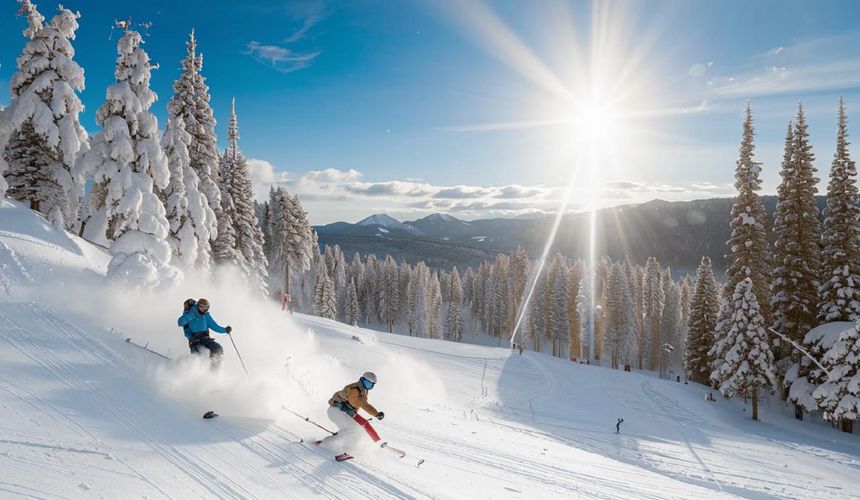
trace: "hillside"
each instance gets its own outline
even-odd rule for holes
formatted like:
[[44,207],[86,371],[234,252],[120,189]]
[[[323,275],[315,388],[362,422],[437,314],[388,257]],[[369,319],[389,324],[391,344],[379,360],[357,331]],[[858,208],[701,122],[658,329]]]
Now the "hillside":
[[[414,263],[422,259],[417,256],[433,253],[442,266],[474,266],[484,258],[493,258],[498,252],[510,252],[518,246],[525,248],[534,259],[540,256],[554,222],[554,217],[549,216],[532,219],[491,219],[466,222],[447,215],[434,214],[416,221],[402,223],[395,229],[374,224],[351,224],[342,222],[316,227],[321,245],[340,245],[349,256],[353,253],[383,255],[388,252],[397,259]],[[602,209],[597,212],[597,253],[617,259],[628,257],[635,262],[645,262],[649,256],[656,256],[661,263],[679,271],[694,272],[702,256],[709,256],[718,271],[725,269],[725,243],[730,237],[729,220],[733,198],[716,198],[684,202],[668,202],[656,200],[641,204]],[[565,215],[552,248],[572,258],[587,258],[589,213]],[[776,196],[762,196],[763,202],[769,214],[774,213]],[[819,210],[824,207],[824,197],[818,197]]]
[[[51,498],[481,498],[860,498],[857,476],[860,448],[858,437],[792,419],[775,401],[764,402],[762,423],[748,420],[741,401],[704,401],[704,387],[656,379],[649,373],[625,373],[528,352],[520,356],[508,349],[461,344],[368,331],[309,316],[286,317],[275,305],[244,296],[232,283],[185,282],[183,287],[146,294],[108,289],[102,278],[107,258],[101,250],[55,229],[20,205],[4,201],[0,207],[0,266],[5,280],[0,303],[0,497]],[[322,431],[285,410],[289,409],[326,425],[326,401],[333,392],[370,368],[380,377],[370,399],[387,417],[373,423],[385,440],[409,453],[403,460],[367,443],[350,450],[357,458],[341,464],[331,459],[342,448],[301,443],[324,435]],[[211,372],[206,361],[190,357],[175,321],[185,297],[208,296],[216,319],[235,328],[234,339],[251,373],[245,376],[231,343],[221,336],[227,354],[221,372]],[[123,341],[126,337],[174,359],[170,362]],[[201,420],[202,411],[215,408],[221,415],[217,420]],[[617,417],[624,417],[620,435],[613,432]]]

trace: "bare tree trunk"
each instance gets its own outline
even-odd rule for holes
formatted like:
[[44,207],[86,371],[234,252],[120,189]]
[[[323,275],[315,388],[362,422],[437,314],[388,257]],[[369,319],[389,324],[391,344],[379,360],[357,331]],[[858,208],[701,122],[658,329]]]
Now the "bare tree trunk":
[[755,421],[759,420],[758,415],[758,391],[754,389],[752,397],[752,419]]
[[843,418],[840,423],[840,427],[843,432],[849,433],[853,433],[853,420]]

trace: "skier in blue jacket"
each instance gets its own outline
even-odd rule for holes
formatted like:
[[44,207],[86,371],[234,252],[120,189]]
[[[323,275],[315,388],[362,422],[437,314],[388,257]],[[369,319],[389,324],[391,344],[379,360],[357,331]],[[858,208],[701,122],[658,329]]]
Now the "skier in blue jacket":
[[222,327],[209,314],[210,305],[208,299],[202,298],[195,302],[192,298],[184,302],[184,311],[178,320],[178,325],[183,328],[184,334],[188,340],[190,351],[196,355],[203,347],[209,350],[211,362],[215,366],[219,365],[223,352],[223,347],[209,336],[209,329],[221,334],[228,334],[232,332],[232,326]]

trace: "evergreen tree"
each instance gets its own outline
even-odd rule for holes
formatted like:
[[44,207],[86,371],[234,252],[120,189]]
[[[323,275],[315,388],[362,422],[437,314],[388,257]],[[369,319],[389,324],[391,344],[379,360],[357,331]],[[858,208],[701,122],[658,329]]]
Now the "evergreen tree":
[[531,334],[533,351],[542,352],[542,339],[546,336],[547,326],[547,308],[548,284],[547,273],[541,273],[537,279],[530,303],[531,308],[529,316],[529,329]]
[[426,299],[425,300],[427,324],[427,337],[435,339],[441,339],[440,311],[441,305],[441,294],[440,285],[437,273],[434,273],[427,283]]
[[853,421],[857,420],[860,413],[860,333],[858,333],[859,324],[842,333],[837,341],[823,356],[821,360],[829,375],[828,379],[816,388],[813,395],[827,420],[841,423],[842,430],[846,432],[853,432]]
[[[191,138],[189,146],[189,157],[190,165],[198,177],[200,197],[205,199],[215,216],[211,221],[207,220],[207,227],[212,243],[218,236],[218,232],[221,227],[231,227],[232,224],[221,224],[219,220],[221,215],[222,202],[217,180],[220,156],[216,147],[215,120],[209,103],[210,99],[209,90],[201,73],[203,61],[202,55],[196,52],[197,43],[193,29],[186,44],[187,50],[186,57],[181,61],[182,72],[173,85],[174,95],[168,105],[169,119],[181,117]],[[231,249],[231,237],[223,242]],[[227,250],[221,249],[222,260],[228,260],[223,255]],[[218,254],[213,248],[210,253]]]
[[317,280],[315,290],[314,311],[317,316],[333,320],[336,316],[336,300],[333,280],[330,276],[324,259],[319,259],[317,266]]
[[456,267],[452,269],[450,292],[448,303],[448,308],[445,323],[445,338],[457,342],[461,341],[463,332],[463,327],[461,315],[462,293],[462,288],[460,276]]
[[681,324],[682,318],[680,288],[670,277],[664,281],[668,284],[665,289],[665,303],[663,313],[661,317],[661,342],[665,344],[669,344],[672,348],[669,353],[662,351],[663,356],[661,365],[667,374],[678,360],[682,351],[681,340]]
[[727,344],[724,362],[713,373],[711,377],[717,384],[720,391],[725,397],[732,397],[737,394],[752,400],[752,420],[758,420],[758,390],[775,386],[776,382],[774,359],[765,329],[765,321],[760,312],[759,304],[755,294],[753,282],[750,278],[746,278],[736,286],[731,300],[733,313],[729,330],[725,339]]
[[399,293],[398,266],[391,255],[386,255],[380,275],[379,300],[380,308],[379,312],[382,320],[386,325],[389,332],[392,332],[394,324],[399,314],[400,298]]
[[661,318],[663,311],[665,299],[662,271],[655,257],[649,257],[646,265],[643,286],[643,316],[645,339],[639,339],[639,351],[638,360],[640,369],[642,369],[643,361],[647,361],[649,369],[654,370],[658,368],[662,343],[660,332]]
[[[222,215],[232,223],[232,228],[216,239],[216,248],[220,251],[224,250],[228,242],[222,247],[223,237],[232,236],[234,247],[229,253],[233,260],[220,260],[220,262],[234,264],[241,269],[249,281],[252,288],[263,295],[267,295],[267,264],[263,249],[263,234],[258,224],[253,205],[253,187],[245,156],[238,148],[238,121],[233,100],[228,131],[229,146],[222,157],[220,172],[222,200]],[[220,252],[220,257],[226,255]]]
[[2,153],[5,169],[6,196],[29,203],[31,209],[41,212],[59,228],[72,228],[77,222],[80,198],[83,191],[83,178],[73,175],[72,168],[79,153],[86,151],[88,138],[79,121],[79,115],[83,108],[77,93],[84,88],[84,71],[73,59],[75,52],[70,41],[75,38],[79,15],[60,6],[58,12],[47,25],[43,25],[44,18],[30,1],[22,0],[22,12],[27,12],[28,26],[24,33],[29,39],[17,61],[18,72],[13,75],[10,86],[12,101],[9,110],[4,110],[5,119],[9,120],[7,142]]
[[153,188],[166,189],[169,179],[167,161],[159,141],[157,119],[149,110],[157,96],[149,88],[150,71],[153,67],[146,52],[141,48],[142,38],[138,32],[128,29],[118,42],[117,49],[119,54],[115,72],[116,82],[107,88],[107,101],[96,111],[96,121],[105,128],[94,137],[92,148],[82,159],[81,171],[95,173],[94,184],[106,187],[104,192],[93,191],[90,209],[91,216],[86,228],[91,240],[109,243],[112,257],[108,270],[108,276],[136,286],[152,286],[176,280],[180,275],[177,269],[170,265],[171,251],[166,239],[170,231],[163,204],[153,192]]
[[[311,230],[306,213],[302,208],[297,195],[290,196],[286,189],[282,187],[270,189],[269,210],[269,232],[272,239],[271,244],[272,260],[270,261],[272,272],[278,275],[283,272],[283,288],[286,293],[291,291],[291,277],[297,274],[301,274],[310,269],[315,249]],[[353,275],[359,287],[361,282],[357,273]],[[361,266],[360,259],[356,253],[357,265]]]
[[712,271],[711,262],[708,257],[703,257],[697,271],[695,286],[691,301],[687,342],[685,352],[685,368],[688,378],[702,384],[708,384],[712,365],[709,352],[714,343],[714,332],[719,312],[719,298],[717,284]]
[[584,275],[584,265],[581,260],[577,260],[570,268],[567,278],[569,289],[568,315],[570,325],[568,337],[569,350],[567,359],[574,360],[581,357],[581,342],[582,318],[578,308],[578,304],[577,299],[580,293],[580,289]]
[[855,162],[850,159],[845,106],[844,100],[840,98],[836,150],[832,164],[827,193],[827,203],[824,213],[824,224],[821,241],[823,250],[822,255],[822,283],[819,289],[818,318],[822,321],[854,321],[860,317],[860,276],[860,214],[858,203],[857,172]]
[[209,229],[216,218],[204,195],[200,193],[197,174],[190,166],[189,149],[191,137],[186,130],[181,115],[169,120],[162,139],[162,145],[166,155],[170,171],[170,180],[166,190],[161,192],[161,197],[166,209],[166,216],[170,225],[168,241],[172,250],[174,263],[186,270],[194,268],[209,272],[211,260],[209,237]]
[[[771,288],[772,300],[773,328],[796,341],[801,341],[805,334],[817,324],[817,299],[821,261],[819,252],[820,226],[815,198],[817,179],[815,175],[816,170],[812,164],[814,159],[809,142],[806,121],[802,105],[799,105],[794,130],[788,132],[781,174],[782,180],[778,190],[778,201],[775,213],[773,230],[776,237],[774,246],[776,259]],[[778,360],[791,354],[791,347],[787,345],[776,353]]]
[[347,289],[345,299],[345,311],[344,316],[347,323],[353,326],[357,326],[360,315],[360,311],[358,301],[355,283],[355,279],[351,277]]
[[[727,277],[715,333],[714,345],[709,353],[713,370],[717,370],[724,360],[726,349],[731,346],[725,340],[731,326],[733,312],[732,301],[734,290],[740,282],[747,278],[751,279],[756,297],[769,297],[769,278],[770,274],[769,253],[769,245],[766,236],[765,222],[767,215],[757,191],[761,189],[760,164],[754,161],[754,132],[751,107],[747,104],[743,126],[743,134],[735,176],[735,186],[738,191],[738,195],[732,208],[730,226],[732,230],[731,237],[727,243],[729,247]],[[760,311],[767,325],[770,319],[769,301],[763,301],[760,305]]]
[[583,359],[590,360],[590,355],[589,350],[590,336],[592,332],[592,322],[590,290],[586,279],[581,279],[576,300],[578,314],[580,318],[580,330],[579,337],[580,341],[579,352],[579,356]]
[[632,296],[629,286],[629,280],[625,273],[624,266],[617,262],[610,266],[605,289],[606,293],[605,322],[605,334],[602,340],[610,355],[611,368],[617,368],[622,364],[630,364],[640,344],[637,339]]
[[553,344],[553,356],[567,356],[569,349],[564,349],[565,344],[569,341],[570,331],[569,302],[568,269],[564,259],[560,257],[553,260],[553,283],[549,301],[549,323],[548,328]]

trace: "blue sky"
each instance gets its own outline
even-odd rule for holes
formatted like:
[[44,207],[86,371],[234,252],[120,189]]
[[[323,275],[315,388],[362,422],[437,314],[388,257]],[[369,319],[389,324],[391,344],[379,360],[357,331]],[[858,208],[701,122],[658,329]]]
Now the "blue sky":
[[[196,29],[221,140],[225,134],[231,96],[237,98],[242,148],[250,159],[261,192],[268,183],[281,182],[301,195],[314,223],[358,219],[381,210],[405,219],[440,210],[464,218],[519,215],[532,210],[554,211],[578,163],[581,129],[562,124],[569,113],[560,93],[577,100],[597,72],[611,100],[616,94],[624,132],[606,145],[606,165],[600,167],[600,204],[608,205],[653,199],[688,199],[730,195],[744,101],[752,100],[758,135],[758,159],[764,162],[765,192],[774,192],[785,127],[800,99],[807,107],[820,177],[825,181],[833,150],[837,99],[846,96],[851,130],[860,108],[860,7],[854,2],[729,1],[711,2],[666,1],[594,3],[587,1],[351,1],[137,2],[68,0],[63,5],[81,13],[75,56],[86,72],[83,123],[91,134],[98,131],[93,115],[112,79],[117,32],[110,33],[114,18],[150,23],[145,47],[159,67],[151,81],[160,98],[154,107],[161,124],[190,28]],[[0,0],[0,86],[6,89],[23,43],[23,21],[13,0]],[[575,179],[569,209],[583,209],[583,179]],[[40,0],[37,6],[49,19],[57,4]],[[593,19],[597,12],[605,14],[603,25]],[[8,93],[2,93],[0,104],[8,104]]]

